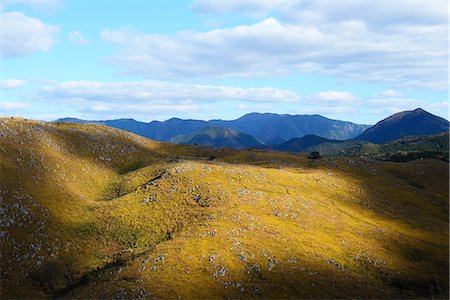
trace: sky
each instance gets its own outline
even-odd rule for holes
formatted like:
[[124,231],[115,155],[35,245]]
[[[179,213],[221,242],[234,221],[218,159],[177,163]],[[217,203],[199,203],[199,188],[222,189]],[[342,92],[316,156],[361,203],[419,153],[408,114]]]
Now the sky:
[[234,119],[251,112],[291,114],[319,114],[330,118],[371,125],[394,113],[419,107],[447,119],[449,115],[449,4],[447,0],[433,1],[380,0],[320,1],[316,0],[224,1],[78,0],[2,0],[0,4],[1,24],[0,116],[14,116],[49,121],[64,117],[73,117],[91,120],[133,118],[140,121],[165,120],[173,117],[197,119]]

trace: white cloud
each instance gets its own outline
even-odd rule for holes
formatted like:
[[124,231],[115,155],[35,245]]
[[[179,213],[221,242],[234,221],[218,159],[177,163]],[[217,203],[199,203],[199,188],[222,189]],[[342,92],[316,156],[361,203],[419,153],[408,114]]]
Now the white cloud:
[[302,107],[297,109],[295,113],[306,114],[335,115],[356,113],[362,105],[362,100],[357,97],[351,93],[347,91],[341,91],[330,90],[326,91],[320,92],[310,95],[303,98],[303,103]]
[[306,98],[306,102],[311,104],[324,105],[331,105],[338,106],[351,104],[355,104],[358,102],[358,98],[349,92],[343,91],[335,91],[331,90],[329,91],[320,92]]
[[80,31],[72,31],[74,32],[70,32],[68,36],[69,40],[74,44],[82,46],[83,45],[85,45],[89,43],[89,40],[86,38],[84,36]]
[[162,102],[166,103],[181,102],[202,102],[207,103],[223,101],[275,102],[289,102],[296,101],[300,98],[295,92],[287,90],[276,89],[271,87],[247,88],[241,88],[225,86],[219,86],[175,83],[153,80],[129,82],[109,82],[87,81],[69,81],[51,85],[47,85],[43,87],[43,92],[48,96],[67,99],[71,98],[82,99],[89,101],[122,102],[122,103],[133,102],[143,103],[148,102]]
[[275,108],[271,105],[267,104],[253,104],[255,103],[249,104],[245,103],[241,103],[237,105],[237,109],[240,110],[255,112],[256,111],[273,111],[274,109]]
[[96,103],[98,104],[84,106],[80,111],[87,113],[106,114],[132,114],[138,112],[141,114],[144,113],[149,113],[153,114],[158,113],[162,113],[166,114],[182,112],[188,113],[196,112],[204,110],[197,105],[192,103],[186,104],[179,103],[177,104],[153,104],[149,103],[145,104],[138,104],[108,103]]
[[17,102],[1,101],[0,104],[0,110],[2,113],[5,112],[9,112],[18,111],[26,109],[30,106],[28,103]]
[[47,51],[54,45],[54,35],[59,31],[59,27],[43,23],[43,22],[38,19],[26,16],[26,15],[20,12],[7,12],[5,13],[1,13],[2,23],[2,43],[0,51],[0,58],[10,58],[28,55],[37,51]]
[[147,120],[152,116],[158,119],[164,116],[171,117],[175,115],[184,116],[199,113],[206,113],[217,110],[219,106],[231,103],[239,103],[258,108],[268,107],[272,104],[288,103],[296,103],[300,97],[293,91],[277,89],[271,87],[241,88],[226,86],[221,86],[175,83],[153,80],[147,81],[125,82],[72,81],[48,84],[41,88],[41,97],[46,101],[63,108],[77,111],[85,117],[94,118],[109,118],[132,117]]
[[375,95],[377,97],[401,97],[402,95],[402,93],[398,91],[392,89],[388,89],[383,91],[382,92]]
[[103,40],[120,46],[121,52],[110,58],[111,62],[121,65],[127,73],[162,78],[185,77],[205,77],[268,76],[297,73],[306,74],[310,73],[334,75],[349,81],[367,81],[388,83],[394,86],[409,86],[444,89],[447,87],[447,24],[422,25],[418,26],[403,25],[389,31],[378,31],[361,20],[352,19],[334,23],[302,24],[290,24],[271,17],[254,24],[201,32],[179,32],[172,36],[138,33],[129,28],[117,30],[105,29],[101,35]]
[[0,88],[6,90],[18,88],[26,84],[27,82],[27,81],[19,79],[1,79],[0,82]]
[[20,9],[24,7],[29,8],[40,13],[48,14],[49,13],[53,13],[62,9],[63,3],[59,0],[2,0],[0,4],[0,11],[4,10],[4,9],[9,7],[15,9]]
[[296,113],[301,114],[312,114],[327,115],[348,114],[354,113],[358,112],[358,108],[353,106],[332,106],[324,107],[311,106],[307,107],[303,107],[296,110]]
[[285,20],[295,23],[316,22],[339,22],[355,18],[377,26],[388,26],[392,24],[408,23],[411,24],[415,23],[426,24],[446,23],[448,18],[447,11],[447,1],[443,0],[432,1],[422,0],[415,1],[407,0],[383,1],[366,0],[350,1],[308,0],[273,0],[269,1],[253,0],[228,0],[224,1],[204,0],[195,0],[191,6],[191,9],[199,13],[212,15],[233,14],[240,13],[252,16],[256,13],[267,16],[271,14],[276,13]]
[[265,15],[270,12],[280,10],[280,8],[286,9],[293,6],[299,1],[285,0],[273,0],[269,1],[253,0],[222,1],[202,0],[196,0],[190,5],[191,9],[199,13],[206,14],[220,14],[239,13],[248,15],[256,17],[260,17]]
[[359,116],[366,115],[369,120],[378,121],[392,114],[408,110],[413,110],[420,107],[434,114],[448,118],[448,111],[449,105],[447,101],[428,101],[407,97],[403,97],[401,93],[391,89],[388,89],[368,97],[358,97],[346,91],[325,91],[303,97],[302,106],[295,111],[298,113],[310,113],[330,115],[341,115],[356,114]]
[[443,116],[448,118],[448,114],[449,104],[447,101],[441,101],[431,102],[417,99],[400,97],[394,97],[378,97],[367,99],[365,107],[370,110],[373,114],[378,115],[383,115],[385,116],[402,111],[411,110],[418,108],[422,108],[436,115]]

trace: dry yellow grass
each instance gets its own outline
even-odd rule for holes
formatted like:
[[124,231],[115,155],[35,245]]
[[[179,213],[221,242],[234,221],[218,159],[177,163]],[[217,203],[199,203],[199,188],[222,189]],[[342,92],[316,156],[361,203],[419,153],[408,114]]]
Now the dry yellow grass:
[[0,163],[2,227],[1,231],[2,251],[1,288],[2,298],[49,298],[53,297],[84,298],[142,297],[173,298],[393,298],[448,297],[448,164],[438,160],[415,161],[407,163],[383,163],[349,158],[310,160],[303,155],[265,151],[238,151],[176,145],[155,142],[123,131],[95,125],[53,124],[17,119],[0,119]]

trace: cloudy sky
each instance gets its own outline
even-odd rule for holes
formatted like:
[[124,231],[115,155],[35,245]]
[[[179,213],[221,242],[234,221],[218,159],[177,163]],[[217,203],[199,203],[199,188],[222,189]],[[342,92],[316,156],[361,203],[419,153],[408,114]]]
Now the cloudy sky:
[[265,112],[299,114],[320,114],[330,118],[370,124],[393,113],[420,107],[448,119],[448,1],[362,0],[340,1],[285,0],[259,1],[246,0],[226,1],[76,0],[3,0],[0,5],[1,21],[1,115],[47,120],[70,116],[86,119],[106,119],[130,117],[143,121],[164,120],[173,117],[204,119],[218,118],[233,119],[250,112]]

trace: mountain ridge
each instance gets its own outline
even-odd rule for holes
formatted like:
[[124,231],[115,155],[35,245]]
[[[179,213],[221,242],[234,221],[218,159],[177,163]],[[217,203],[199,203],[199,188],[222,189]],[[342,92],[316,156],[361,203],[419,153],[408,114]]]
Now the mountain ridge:
[[[131,125],[123,124],[123,119],[114,120],[90,121],[79,119],[69,118],[72,122],[81,123],[89,123],[106,125],[140,134],[141,135],[159,141],[166,141],[176,136],[190,133],[209,126],[215,126],[234,129],[243,133],[251,135],[260,141],[265,142],[276,137],[282,138],[286,140],[308,134],[313,134],[332,139],[345,139],[352,138],[363,132],[370,125],[363,125],[350,122],[330,119],[319,115],[297,115],[266,113],[250,113],[233,120],[212,119],[208,121],[191,119],[172,118],[165,121],[152,121],[148,123],[140,122],[133,119],[130,120]],[[56,122],[67,120],[67,118],[57,119]]]

